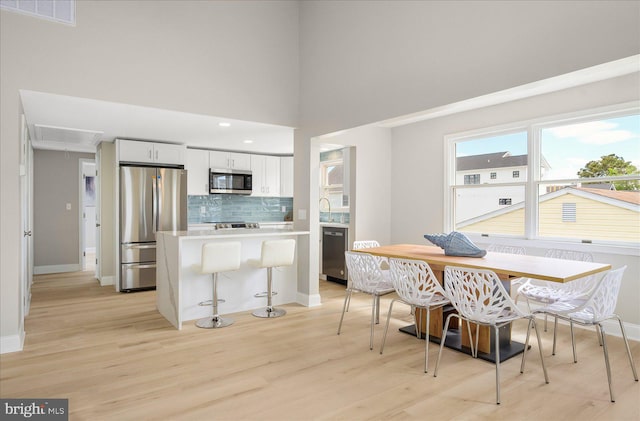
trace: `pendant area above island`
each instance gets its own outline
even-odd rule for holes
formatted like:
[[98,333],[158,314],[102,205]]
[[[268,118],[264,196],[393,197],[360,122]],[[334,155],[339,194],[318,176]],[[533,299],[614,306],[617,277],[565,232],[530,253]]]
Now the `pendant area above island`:
[[308,231],[262,228],[242,230],[214,230],[171,231],[157,232],[156,306],[159,312],[177,329],[181,329],[184,322],[198,319],[211,315],[211,306],[198,306],[198,302],[212,300],[212,280],[211,275],[199,273],[202,245],[209,242],[241,242],[241,265],[239,270],[221,273],[218,282],[218,296],[226,301],[218,303],[219,314],[229,314],[256,309],[265,305],[265,297],[254,297],[266,289],[266,270],[257,267],[251,262],[260,258],[262,242],[266,240],[290,238],[296,239],[296,256],[293,265],[274,269],[273,274],[273,290],[279,293],[273,297],[274,305],[297,303],[306,306],[315,301],[304,291],[305,285],[298,282],[298,255],[301,240],[308,242]]

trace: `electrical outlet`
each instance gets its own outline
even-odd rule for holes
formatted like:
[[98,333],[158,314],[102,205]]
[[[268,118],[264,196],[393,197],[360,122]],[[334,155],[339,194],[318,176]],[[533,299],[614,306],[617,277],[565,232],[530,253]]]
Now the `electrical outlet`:
[[71,210],[71,203],[66,203],[66,210]]
[[281,212],[284,212],[282,213],[286,212],[286,206],[282,206],[281,208]]
[[200,213],[206,213],[206,206],[201,206],[200,209]]

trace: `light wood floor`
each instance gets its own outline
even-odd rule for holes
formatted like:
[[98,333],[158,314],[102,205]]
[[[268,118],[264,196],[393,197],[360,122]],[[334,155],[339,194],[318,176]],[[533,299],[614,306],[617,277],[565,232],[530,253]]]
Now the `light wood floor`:
[[[181,332],[174,329],[155,309],[155,291],[119,295],[110,287],[102,287],[86,273],[36,276],[31,311],[26,320],[25,351],[0,356],[0,393],[3,398],[69,398],[71,420],[262,420],[465,419],[640,420],[640,384],[633,380],[621,338],[609,338],[616,403],[610,403],[602,352],[592,331],[577,330],[578,364],[573,364],[567,326],[561,326],[558,355],[550,356],[552,332],[542,333],[551,384],[545,385],[535,342],[528,357],[524,375],[519,373],[520,358],[511,359],[502,365],[502,405],[495,405],[495,366],[445,348],[438,378],[432,376],[438,349],[431,343],[429,375],[422,372],[424,342],[396,330],[409,323],[408,310],[398,304],[383,356],[379,352],[383,324],[376,326],[375,351],[368,350],[369,296],[355,294],[340,336],[335,335],[345,290],[338,285],[321,281],[322,307],[312,308],[286,304],[287,316],[271,320],[254,318],[248,313],[235,314],[236,324],[220,330],[202,330],[189,321]],[[514,337],[522,341],[526,325],[519,323],[514,327]],[[631,342],[635,360],[640,362],[640,344]],[[382,314],[386,315],[389,299],[384,297]]]

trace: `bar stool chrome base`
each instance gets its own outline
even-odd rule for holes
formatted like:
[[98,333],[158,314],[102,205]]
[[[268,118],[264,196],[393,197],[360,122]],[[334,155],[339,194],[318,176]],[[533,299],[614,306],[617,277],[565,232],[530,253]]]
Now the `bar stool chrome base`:
[[278,308],[271,307],[267,306],[269,307],[264,307],[253,311],[251,315],[262,318],[275,318],[283,316],[286,314],[286,310]]
[[228,318],[224,318],[217,316],[212,317],[211,316],[204,318],[200,319],[196,322],[196,326],[200,328],[209,329],[221,328],[229,326],[233,324],[235,320]]

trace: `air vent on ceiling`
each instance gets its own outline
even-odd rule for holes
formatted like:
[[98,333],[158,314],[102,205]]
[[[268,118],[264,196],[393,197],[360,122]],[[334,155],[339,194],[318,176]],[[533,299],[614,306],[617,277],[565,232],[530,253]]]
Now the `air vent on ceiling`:
[[95,152],[96,145],[100,142],[104,132],[98,131],[53,126],[38,124],[34,124],[34,137],[32,140],[33,147],[37,149],[48,149],[63,150],[83,152]]
[[75,25],[75,0],[0,0],[0,8],[18,13],[66,24]]

